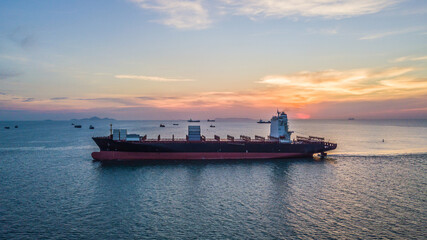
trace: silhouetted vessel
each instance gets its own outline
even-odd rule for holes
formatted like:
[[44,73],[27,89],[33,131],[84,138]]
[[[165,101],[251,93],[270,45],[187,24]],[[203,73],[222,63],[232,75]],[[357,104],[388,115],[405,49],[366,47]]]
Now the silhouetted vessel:
[[191,118],[187,121],[190,122],[200,122],[200,120],[192,120]]
[[91,125],[90,124],[89,129],[94,129],[94,127],[95,126]]
[[127,134],[127,129],[114,129],[110,128],[110,135],[105,137],[92,137],[101,150],[92,154],[93,159],[97,161],[125,161],[162,160],[192,160],[225,159],[278,159],[296,157],[312,157],[314,153],[319,153],[323,156],[326,156],[326,152],[336,148],[338,144],[325,141],[324,138],[311,136],[307,137],[302,137],[298,136],[293,141],[291,138],[292,131],[289,131],[287,115],[283,112],[271,118],[270,133],[268,138],[257,136],[253,139],[247,136],[240,135],[240,139],[235,139],[233,136],[227,135],[227,139],[220,139],[220,137],[215,135],[214,139],[207,139],[200,133],[200,126],[188,126],[188,134],[185,139],[176,139],[173,135],[172,139],[161,139],[160,135],[155,139],[147,139],[147,136],[142,136],[135,134]]
[[165,127],[165,125],[164,124],[160,124],[160,127]]
[[83,126],[79,125],[74,125],[75,128],[81,128]]
[[256,123],[261,123],[262,124],[267,123],[271,123],[271,121],[265,121],[261,119]]

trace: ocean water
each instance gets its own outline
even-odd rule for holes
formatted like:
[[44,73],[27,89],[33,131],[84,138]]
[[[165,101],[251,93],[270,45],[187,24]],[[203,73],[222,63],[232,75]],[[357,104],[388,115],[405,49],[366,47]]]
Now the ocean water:
[[[70,121],[0,122],[0,239],[250,239],[367,239],[378,238],[401,239],[426,239],[427,205],[427,120],[291,120],[290,125],[295,135],[306,135],[322,136],[338,144],[338,148],[329,154],[329,159],[322,161],[307,159],[289,159],[269,161],[235,161],[125,165],[107,165],[92,161],[90,153],[98,150],[90,137],[108,135],[110,121],[82,121],[83,129],[74,129]],[[174,134],[176,139],[185,137],[188,123],[184,121],[113,121],[114,128],[127,128],[128,132],[146,134],[152,138],[162,137],[169,138]],[[268,136],[269,124],[257,124],[252,121],[221,121],[213,123],[201,122],[202,134],[210,138],[215,134],[225,137],[229,134],[237,137],[242,134]],[[95,130],[88,130],[89,124],[95,125]],[[166,128],[159,128],[160,123],[166,124]],[[12,126],[6,131],[3,126]],[[211,123],[217,127],[210,128]]]

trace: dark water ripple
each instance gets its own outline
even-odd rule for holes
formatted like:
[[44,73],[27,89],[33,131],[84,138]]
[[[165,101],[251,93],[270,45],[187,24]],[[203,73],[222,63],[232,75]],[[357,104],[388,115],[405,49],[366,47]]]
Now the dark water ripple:
[[92,162],[89,153],[95,149],[86,133],[80,131],[76,136],[70,129],[69,138],[59,138],[57,142],[52,134],[39,139],[34,135],[26,142],[20,136],[2,135],[0,150],[0,239],[133,239],[137,238],[158,239],[363,239],[377,238],[398,239],[425,239],[427,216],[427,154],[395,154],[375,156],[344,154],[337,155],[329,160],[297,159],[273,161],[248,161],[147,165],[104,165]]

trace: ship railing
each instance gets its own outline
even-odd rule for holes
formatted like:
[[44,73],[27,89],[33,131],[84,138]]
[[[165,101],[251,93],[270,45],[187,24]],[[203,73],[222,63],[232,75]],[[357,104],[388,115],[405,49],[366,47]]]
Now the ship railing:
[[95,138],[102,139],[112,139],[112,136],[94,136]]
[[[225,143],[230,142],[242,143],[249,142],[259,143],[268,142],[277,142],[278,140],[267,139],[259,138],[252,139],[250,138],[234,139],[222,139],[218,137],[220,136],[216,136],[216,138],[201,138],[200,142],[221,142]],[[175,138],[146,138],[139,140],[142,142],[186,142],[189,140],[185,138],[178,138],[174,137]]]
[[309,135],[309,139],[314,140],[320,141],[324,141],[326,139],[322,137],[310,136]]
[[241,135],[240,134],[240,139],[246,141],[251,141],[251,138],[249,136]]
[[335,148],[337,147],[337,143],[329,142],[330,141],[325,141],[325,138],[321,137],[317,137],[311,136],[308,137],[296,136],[296,140],[293,142],[297,144],[302,143],[321,143],[326,148]]
[[323,144],[324,148],[328,149],[329,148],[336,148],[337,147],[337,143],[327,142],[323,142]]
[[[242,135],[240,139],[236,139],[228,135],[227,139],[223,139],[216,135],[215,134],[214,138],[208,138],[201,136],[200,142],[224,142],[222,143],[233,142],[241,143],[250,142],[256,143],[271,142],[278,142],[279,140],[278,138],[270,137],[266,139],[266,138],[255,135],[255,139],[251,139],[250,137]],[[308,137],[296,136],[296,138],[293,142],[294,144],[311,143],[321,143],[326,148],[337,148],[337,143],[332,142],[323,140],[325,138],[317,137]],[[177,138],[173,136],[170,138],[159,138],[161,137],[148,139],[146,135],[140,138],[140,142],[186,142],[189,140],[186,138]],[[105,137],[97,137],[101,138],[110,139],[111,137],[110,135]],[[124,139],[122,140],[115,140],[118,141],[124,142],[128,141]]]
[[313,142],[322,142],[325,140],[322,138],[318,138],[308,137],[296,136],[296,140],[298,141]]
[[255,136],[255,140],[265,141],[265,137],[260,136],[256,135]]
[[148,139],[149,138],[140,141],[145,142],[163,142],[178,141],[188,141],[184,138],[168,138],[152,139]]
[[270,136],[269,134],[268,139],[270,140],[279,141],[279,138],[278,137]]

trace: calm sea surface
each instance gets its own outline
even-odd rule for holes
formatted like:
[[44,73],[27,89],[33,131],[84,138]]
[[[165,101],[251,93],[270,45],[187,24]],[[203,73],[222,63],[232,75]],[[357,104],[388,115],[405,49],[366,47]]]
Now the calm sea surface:
[[[136,239],[141,238],[164,239],[362,239],[378,238],[409,239],[427,239],[427,120],[294,120],[289,123],[296,135],[307,135],[322,136],[338,143],[338,149],[330,153],[330,158],[324,161],[316,161],[312,159],[293,159],[269,161],[246,161],[168,164],[154,165],[108,165],[92,162],[90,153],[98,150],[90,137],[108,135],[109,121],[82,121],[83,129],[74,129],[69,121],[17,122],[0,122],[0,239]],[[130,133],[146,134],[150,137],[185,137],[188,123],[184,121],[113,121],[114,128],[127,128]],[[251,121],[227,122],[213,122],[216,128],[209,128],[210,123],[201,122],[203,134],[211,139],[214,135],[269,135],[269,124],[257,124]],[[95,125],[95,130],[87,129],[90,124]],[[166,128],[159,128],[160,123],[166,124]],[[3,126],[12,126],[7,131]]]

